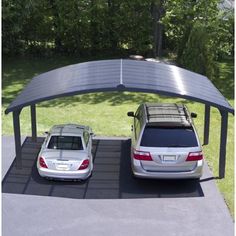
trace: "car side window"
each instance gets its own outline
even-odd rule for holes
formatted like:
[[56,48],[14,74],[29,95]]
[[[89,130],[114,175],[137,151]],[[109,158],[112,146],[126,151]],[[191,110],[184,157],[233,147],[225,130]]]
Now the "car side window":
[[88,146],[89,138],[89,134],[86,130],[83,134],[84,142],[85,140],[86,148]]

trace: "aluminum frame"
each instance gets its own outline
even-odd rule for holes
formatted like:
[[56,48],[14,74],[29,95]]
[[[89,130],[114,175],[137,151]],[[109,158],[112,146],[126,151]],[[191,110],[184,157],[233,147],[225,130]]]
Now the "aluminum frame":
[[198,102],[205,104],[204,144],[209,144],[210,108],[212,106],[218,108],[221,114],[221,136],[219,166],[219,177],[224,179],[225,173],[226,151],[228,119],[228,113],[234,114],[234,110],[225,98],[207,77],[175,66],[162,63],[143,61],[139,61],[124,59],[115,59],[113,60],[107,60],[86,62],[64,67],[47,72],[34,77],[31,81],[9,106],[5,111],[6,114],[13,111],[13,121],[15,142],[16,158],[17,167],[21,168],[21,148],[20,125],[20,113],[23,108],[27,106],[31,106],[31,116],[32,140],[37,142],[36,109],[36,104],[40,102],[62,97],[95,92],[118,91],[124,91],[154,93],[174,97],[178,97]]

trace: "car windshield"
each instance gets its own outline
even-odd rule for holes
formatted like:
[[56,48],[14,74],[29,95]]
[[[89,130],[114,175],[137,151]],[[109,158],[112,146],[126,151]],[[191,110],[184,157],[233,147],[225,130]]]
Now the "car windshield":
[[143,134],[141,141],[141,146],[152,147],[194,147],[198,146],[198,144],[196,136],[194,131],[192,128],[180,127],[146,127]]
[[53,149],[70,150],[83,150],[83,147],[81,137],[75,136],[51,136],[50,140],[47,147],[49,149]]

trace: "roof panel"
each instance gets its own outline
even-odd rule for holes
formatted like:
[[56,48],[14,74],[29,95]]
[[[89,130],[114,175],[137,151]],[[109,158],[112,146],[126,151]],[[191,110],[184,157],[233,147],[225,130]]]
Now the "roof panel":
[[140,61],[135,61],[129,60],[123,66],[123,77],[126,78],[124,84],[126,88],[135,89],[141,89],[144,91],[152,91],[155,93],[160,93],[167,94],[201,102],[209,104],[228,111],[233,113],[233,109],[225,98],[207,77],[178,67],[173,65],[169,65],[161,63]]
[[208,78],[204,76],[178,67],[173,65],[169,65],[161,63],[146,61],[141,61],[116,59],[114,60],[106,60],[81,63],[64,67],[47,72],[34,77],[31,81],[4,112],[8,113],[29,105],[59,97],[99,91],[140,91],[163,94],[176,97],[181,97],[211,105],[233,113],[233,109],[223,95],[219,92]]

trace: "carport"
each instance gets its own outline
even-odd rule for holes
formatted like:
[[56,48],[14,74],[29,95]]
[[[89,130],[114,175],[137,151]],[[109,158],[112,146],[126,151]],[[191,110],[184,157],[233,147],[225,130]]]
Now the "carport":
[[22,109],[27,106],[31,106],[31,118],[32,140],[37,142],[36,105],[37,103],[61,97],[97,92],[116,91],[124,91],[154,93],[174,97],[178,97],[202,103],[205,105],[204,134],[204,145],[209,144],[210,110],[211,106],[216,107],[219,111],[221,115],[221,129],[220,140],[219,163],[219,177],[224,179],[225,173],[226,151],[228,120],[228,113],[234,114],[234,110],[225,98],[207,77],[175,66],[162,63],[124,59],[117,59],[113,60],[107,60],[86,62],[67,66],[44,73],[34,77],[24,89],[16,98],[5,111],[6,114],[13,111],[13,119],[16,159],[17,168],[21,168],[21,148],[20,115]]

